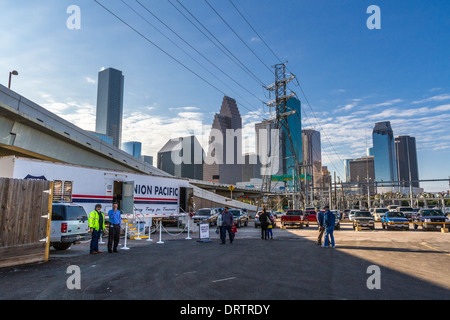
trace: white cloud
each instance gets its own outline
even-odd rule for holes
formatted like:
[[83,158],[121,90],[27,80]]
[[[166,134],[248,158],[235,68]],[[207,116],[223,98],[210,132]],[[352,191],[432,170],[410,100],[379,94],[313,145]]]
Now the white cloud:
[[427,98],[422,100],[415,101],[411,102],[414,104],[418,104],[422,103],[429,102],[441,101],[450,100],[450,94],[440,94],[442,95],[438,95]]
[[86,77],[85,78],[86,82],[90,83],[91,84],[96,84],[97,82],[96,80],[88,76]]
[[401,99],[394,99],[392,100],[391,100],[381,103],[373,105],[373,107],[377,107],[390,106],[394,104],[396,104],[404,101]]

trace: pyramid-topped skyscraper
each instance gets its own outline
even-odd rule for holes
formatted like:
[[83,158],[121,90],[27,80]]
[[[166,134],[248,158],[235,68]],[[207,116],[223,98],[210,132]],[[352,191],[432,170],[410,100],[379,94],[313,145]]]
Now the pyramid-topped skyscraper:
[[229,184],[234,184],[242,180],[243,157],[242,154],[242,137],[239,132],[242,127],[242,119],[236,101],[229,97],[225,96],[219,113],[215,115],[212,126],[212,130],[210,136],[207,156],[203,168],[203,179],[207,181],[211,181]]

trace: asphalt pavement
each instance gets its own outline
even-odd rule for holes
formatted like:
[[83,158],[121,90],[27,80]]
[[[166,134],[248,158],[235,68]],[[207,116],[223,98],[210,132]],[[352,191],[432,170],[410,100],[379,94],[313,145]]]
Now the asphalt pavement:
[[[204,300],[224,301],[327,300],[434,299],[450,299],[450,269],[449,235],[436,233],[369,231],[355,232],[349,228],[334,232],[337,244],[336,249],[317,247],[314,242],[317,232],[314,228],[281,230],[274,229],[274,240],[260,240],[260,230],[251,226],[239,229],[233,244],[222,245],[212,227],[210,242],[198,242],[198,233],[191,233],[192,240],[186,240],[187,233],[176,234],[174,229],[172,235],[164,233],[159,244],[159,234],[152,234],[152,242],[131,240],[127,241],[128,250],[119,249],[119,253],[107,253],[105,243],[99,247],[105,253],[94,255],[88,254],[88,243],[76,245],[64,252],[51,250],[49,262],[0,269],[0,299],[77,300],[108,300],[112,299],[133,300],[181,300],[185,301]],[[70,266],[76,266],[79,271],[80,288],[70,288],[74,283]],[[419,237],[406,242],[405,237]]]

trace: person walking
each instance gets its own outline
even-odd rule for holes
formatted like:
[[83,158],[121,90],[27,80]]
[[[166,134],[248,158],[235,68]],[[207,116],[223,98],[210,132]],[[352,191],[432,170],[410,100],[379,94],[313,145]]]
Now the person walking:
[[90,245],[90,254],[103,253],[98,248],[98,244],[100,236],[105,227],[105,219],[104,215],[101,211],[102,205],[98,203],[95,207],[95,210],[90,213],[88,219],[89,232],[92,234]]
[[231,229],[233,225],[233,216],[228,207],[225,207],[225,208],[222,214],[222,229],[221,240],[221,244],[225,244],[226,242],[226,232],[228,232],[230,243],[231,245],[234,239],[234,234],[233,234]]
[[259,217],[261,228],[261,239],[266,240],[267,238],[267,228],[270,222],[270,217],[265,208],[264,209],[263,207],[262,212]]
[[324,217],[325,238],[323,247],[328,247],[329,245],[330,239],[331,241],[331,247],[335,249],[335,242],[333,232],[334,232],[335,224],[335,215],[329,210],[329,206],[327,204],[324,208],[325,212]]
[[316,213],[316,218],[317,218],[319,234],[318,237],[317,242],[316,244],[320,246],[322,245],[322,241],[323,235],[325,231],[324,224],[324,213],[321,211],[316,207],[315,209]]
[[218,215],[217,218],[217,229],[219,233],[220,237],[221,240],[222,238],[222,233],[223,229],[222,231],[223,217],[223,210],[221,210]]
[[269,216],[270,223],[268,224],[266,234],[267,234],[267,238],[268,240],[270,235],[270,239],[273,239],[273,232],[274,220]]
[[113,209],[108,211],[108,215],[110,224],[109,228],[108,243],[107,245],[109,254],[110,253],[114,253],[112,252],[118,253],[117,247],[118,247],[120,235],[121,219],[121,212],[118,208],[118,203],[114,201],[113,205]]

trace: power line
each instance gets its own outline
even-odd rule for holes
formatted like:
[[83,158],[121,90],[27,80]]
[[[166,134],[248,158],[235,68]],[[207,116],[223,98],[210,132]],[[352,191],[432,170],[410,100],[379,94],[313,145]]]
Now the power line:
[[[139,16],[168,40],[180,50],[188,56],[209,73],[229,89],[249,104],[251,104],[247,100],[231,88],[223,81],[214,74],[203,65],[177,44],[161,31],[137,11],[128,4],[123,0],[121,0],[124,4]],[[186,41],[182,37],[166,24],[162,21],[155,15],[143,5],[139,1],[135,0],[150,13],[161,23],[167,28],[171,31],[179,38],[200,55],[219,70],[226,75],[238,85],[259,100],[259,98],[229,76],[221,69]],[[255,111],[253,108],[253,110],[241,104],[244,108],[250,111]]]
[[208,0],[204,0],[208,5],[216,14],[225,24],[238,38],[253,54],[269,71],[270,72],[272,73],[272,71],[269,66],[266,65],[262,60],[250,47],[239,35],[229,24],[217,11],[209,2]]
[[248,20],[237,7],[232,0],[229,0],[229,1],[235,9],[244,20],[250,27],[255,33],[258,37],[274,56],[281,64],[282,61],[272,49],[266,42],[263,37],[261,37],[259,33],[257,31]]
[[112,15],[117,19],[127,26],[132,30],[143,38],[148,42],[179,64],[187,70],[199,78],[207,84],[225,96],[227,96],[227,94],[223,91],[210,82],[200,75],[184,64],[159,46],[143,34],[128,23],[121,18],[116,14],[97,0],[94,0],[95,2]]
[[[199,21],[192,12],[188,9],[178,0],[176,0],[177,2],[201,27],[223,47],[221,49],[210,37],[206,36],[204,32],[194,23],[177,7],[169,0],[168,0],[171,5],[179,12],[193,25],[210,41],[224,53],[223,49],[229,53],[229,54],[226,54],[235,64],[248,74],[256,81],[264,87],[265,87],[264,82],[255,75],[252,71],[223,44],[206,26]],[[233,57],[232,59],[229,55]]]

